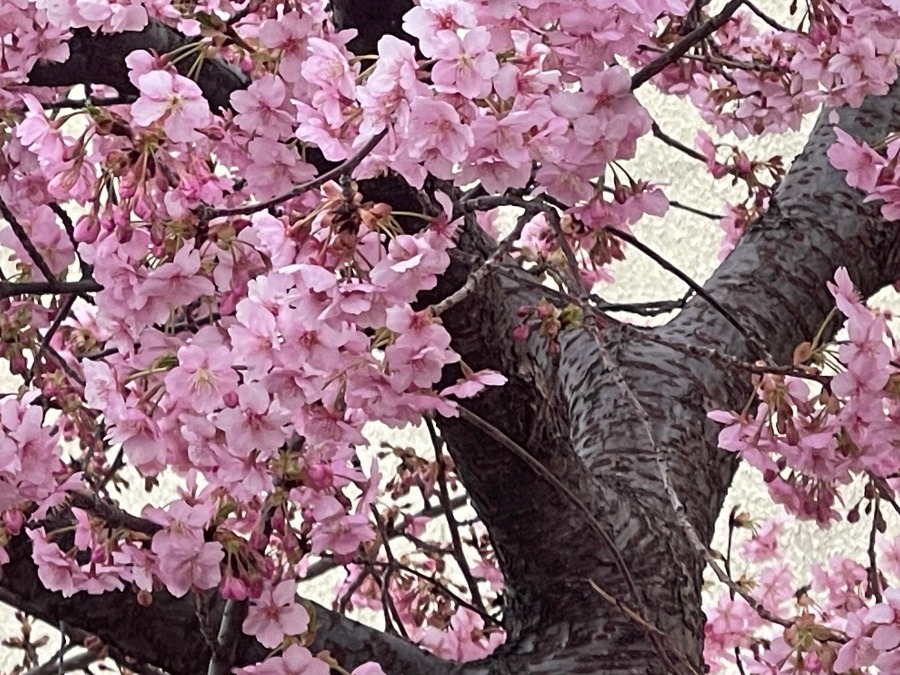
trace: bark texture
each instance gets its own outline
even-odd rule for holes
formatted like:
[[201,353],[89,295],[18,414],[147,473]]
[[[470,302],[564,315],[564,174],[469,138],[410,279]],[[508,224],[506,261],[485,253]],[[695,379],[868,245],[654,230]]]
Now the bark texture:
[[[696,298],[668,325],[649,331],[614,325],[568,332],[563,337],[561,354],[552,358],[539,342],[515,343],[509,338],[516,307],[536,300],[535,291],[514,272],[488,275],[471,296],[442,316],[457,349],[471,366],[496,368],[509,376],[509,384],[466,404],[537,458],[585,505],[615,546],[594,535],[586,515],[499,443],[460,420],[441,420],[441,427],[473,503],[489,531],[506,579],[505,616],[509,642],[487,661],[461,666],[444,662],[404,642],[317,607],[316,649],[327,648],[348,667],[375,658],[391,673],[600,673],[615,675],[702,671],[703,614],[699,605],[703,562],[677,522],[659,470],[662,465],[701,538],[708,543],[737,464],[732,455],[717,450],[718,427],[705,419],[708,409],[739,407],[750,391],[747,376],[702,353],[707,349],[749,361],[759,357],[757,344],[783,363],[797,344],[814,334],[833,304],[824,284],[842,264],[866,296],[900,277],[900,229],[879,219],[877,207],[865,203],[828,164],[825,152],[835,137],[825,115],[779,189],[772,208],[750,230],[705,287],[745,329],[740,332],[702,298]],[[180,675],[204,673],[209,651],[196,622],[194,600],[177,600],[160,593],[146,609],[129,592],[66,599],[43,590],[30,559],[28,540],[19,537],[9,548],[12,560],[0,581],[3,600],[43,618],[95,633],[122,653]],[[76,31],[70,60],[62,64],[40,64],[32,74],[32,83],[52,86],[99,81],[130,92],[121,58],[134,48],[172,49],[180,38],[172,30],[153,23],[145,32],[103,37]],[[370,53],[380,34],[396,33],[407,2],[334,2],[338,24],[361,29],[353,48]],[[888,96],[868,99],[860,110],[841,110],[841,126],[852,134],[873,140],[900,126],[900,92],[896,87]],[[448,271],[423,303],[448,296],[490,252],[491,246],[470,221]],[[247,85],[242,75],[211,59],[200,83],[214,108],[227,108],[229,92]],[[590,588],[588,578],[644,616],[669,637],[656,643],[633,621]],[[415,192],[389,177],[369,183],[364,190],[396,202],[416,198]],[[259,657],[261,648],[249,641],[238,648],[240,663]],[[641,403],[637,407],[623,394],[622,381]],[[212,603],[209,617],[216,622],[222,606]]]

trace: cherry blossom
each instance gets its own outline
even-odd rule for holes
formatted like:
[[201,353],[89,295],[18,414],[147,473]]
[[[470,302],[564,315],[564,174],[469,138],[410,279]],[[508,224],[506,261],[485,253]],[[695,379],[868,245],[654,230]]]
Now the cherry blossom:
[[133,120],[136,124],[147,127],[162,119],[163,128],[168,138],[175,142],[199,141],[200,135],[197,130],[209,124],[211,120],[208,105],[196,83],[180,75],[165,71],[155,70],[137,76],[137,86],[142,94],[132,107]]
[[274,648],[280,644],[286,635],[301,635],[306,629],[310,620],[304,608],[295,601],[296,583],[290,580],[285,580],[272,587],[265,588],[260,596],[253,600],[242,628],[246,634],[255,636],[260,643],[269,648]]

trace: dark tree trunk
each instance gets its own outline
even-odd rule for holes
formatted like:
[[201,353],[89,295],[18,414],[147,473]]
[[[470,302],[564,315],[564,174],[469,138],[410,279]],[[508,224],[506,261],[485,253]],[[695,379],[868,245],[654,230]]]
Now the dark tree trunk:
[[[509,339],[518,306],[536,301],[535,290],[515,280],[517,273],[488,275],[472,295],[442,316],[458,351],[471,366],[496,368],[509,376],[509,384],[466,404],[543,464],[584,504],[614,544],[616,555],[579,508],[499,443],[458,418],[439,422],[475,508],[488,529],[506,580],[505,613],[508,642],[493,658],[463,666],[447,663],[399,640],[319,608],[315,649],[327,648],[348,667],[375,658],[391,673],[601,673],[612,675],[689,672],[684,663],[702,672],[703,617],[700,594],[703,561],[679,524],[659,470],[667,465],[669,478],[701,540],[708,543],[736,467],[735,457],[716,448],[717,426],[705,418],[710,408],[740,408],[750,391],[747,375],[707,352],[753,361],[761,344],[778,362],[788,362],[794,346],[812,336],[834,304],[824,285],[842,264],[866,296],[900,277],[900,229],[886,222],[828,164],[825,152],[835,136],[824,116],[782,184],[768,213],[754,225],[704,288],[745,328],[741,333],[703,298],[696,298],[667,326],[646,330],[614,325],[564,332],[561,355],[552,358],[538,339],[518,344]],[[120,653],[179,675],[204,673],[209,653],[196,623],[194,602],[157,594],[151,607],[140,607],[130,592],[65,599],[41,589],[24,537],[9,546],[12,559],[0,580],[0,599],[39,617],[94,633]],[[183,38],[156,23],[142,33],[101,38],[77,31],[68,63],[35,67],[31,81],[52,86],[96,81],[127,89],[122,58],[134,47],[170,49]],[[371,53],[380,33],[395,32],[406,3],[345,2],[333,3],[342,27],[363,24],[357,48]],[[900,94],[896,88],[889,96],[868,99],[861,110],[841,110],[841,126],[852,134],[875,141],[900,125]],[[490,245],[469,222],[447,274],[424,303],[450,295],[491,251]],[[216,107],[227,107],[228,93],[247,84],[242,76],[213,62],[201,85]],[[643,628],[590,587],[588,579],[636,611],[668,637],[654,642]],[[238,649],[242,664],[259,657],[261,648],[249,641]],[[365,191],[402,195],[393,184],[374,182]],[[648,418],[622,393],[622,380],[639,400]],[[222,607],[213,601],[209,616],[215,622]],[[623,561],[633,582],[627,580],[616,557]]]

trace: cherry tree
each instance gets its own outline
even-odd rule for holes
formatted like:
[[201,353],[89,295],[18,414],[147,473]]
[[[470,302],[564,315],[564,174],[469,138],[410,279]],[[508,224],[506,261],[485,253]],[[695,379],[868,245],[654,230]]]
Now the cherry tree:
[[[900,5],[894,0],[811,0],[791,4],[785,26],[750,2],[591,0],[319,0],[177,3],[162,0],[0,0],[0,238],[6,265],[0,284],[0,351],[17,385],[0,396],[0,600],[22,611],[23,673],[82,668],[105,656],[135,673],[693,673],[737,667],[743,673],[889,672],[900,668],[900,543],[882,538],[900,477],[900,351],[884,314],[864,300],[900,277],[900,104],[894,83],[900,58]],[[788,568],[777,545],[781,521],[760,523],[737,511],[729,518],[737,552],[762,565],[753,579],[732,574],[732,551],[710,551],[714,526],[740,459],[757,469],[771,496],[790,517],[820,524],[871,518],[867,559],[838,558],[806,572]],[[658,177],[632,175],[638,141],[668,144],[720,181],[746,186],[745,199],[714,215],[668,199]],[[724,228],[720,266],[702,287],[641,241],[644,215],[661,216],[678,207]],[[611,264],[635,249],[650,256],[691,288],[680,301],[625,305],[603,300]],[[650,88],[692,102],[706,124],[692,140],[676,140],[634,91]],[[805,149],[786,172],[781,157],[753,158],[740,145],[746,138],[795,130],[810,115],[820,115]],[[40,666],[26,615],[47,621],[88,652]],[[432,448],[386,447],[364,454],[369,423],[426,425]],[[336,567],[347,572],[330,608],[298,596],[298,583]],[[720,587],[704,615],[700,588],[708,568]],[[140,513],[121,507],[121,494],[145,487]],[[349,619],[352,609],[376,610],[379,629]],[[675,317],[652,329],[632,318],[665,312]],[[853,480],[865,484],[861,502],[842,498]],[[177,495],[158,499],[162,479],[177,481]],[[479,518],[465,521],[455,509],[467,499]]]

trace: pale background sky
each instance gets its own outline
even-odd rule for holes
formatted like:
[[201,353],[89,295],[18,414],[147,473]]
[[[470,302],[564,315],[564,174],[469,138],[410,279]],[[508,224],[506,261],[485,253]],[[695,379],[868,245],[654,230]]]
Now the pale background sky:
[[[732,188],[725,182],[714,182],[697,162],[650,138],[641,141],[638,158],[628,166],[634,177],[670,184],[665,188],[669,198],[713,213],[723,213],[722,203],[726,200],[739,201],[743,195],[742,187]],[[672,209],[663,219],[649,218],[636,226],[635,235],[702,284],[718,265],[716,255],[723,235],[715,222],[677,209]],[[825,563],[830,555],[837,553],[864,556],[868,522],[864,517],[858,525],[837,524],[824,534],[813,525],[793,525],[781,540],[795,562],[798,578],[813,562]],[[676,299],[687,290],[682,283],[635,250],[630,250],[628,260],[615,266],[616,285],[596,289],[607,299],[614,301],[643,301]],[[774,517],[781,511],[767,496],[758,473],[743,466],[738,474],[720,518],[715,546],[723,551],[728,513],[735,504],[756,518]],[[691,106],[674,98],[657,96],[648,86],[639,89],[639,96],[665,132],[692,147],[697,128],[705,128]],[[800,151],[814,119],[810,118],[800,132],[751,140],[742,146],[750,157],[766,158],[779,153],[788,161]],[[393,432],[388,438],[396,444],[426,448],[430,446],[426,435],[416,428]],[[20,653],[0,645],[0,674],[6,675],[20,659]],[[0,606],[0,637],[18,634],[18,629],[11,612]],[[765,0],[756,4],[788,23],[785,7],[790,3]],[[123,497],[122,506],[137,514],[144,502],[142,493]],[[876,305],[900,307],[894,291],[885,291],[872,302]],[[327,582],[318,584],[309,594],[327,603],[331,586]],[[39,624],[35,632],[52,634],[53,644],[57,644],[58,634]],[[9,391],[11,383],[0,376],[0,390]],[[380,442],[382,431],[373,430],[373,446]],[[155,495],[154,502],[166,502],[166,495]]]

